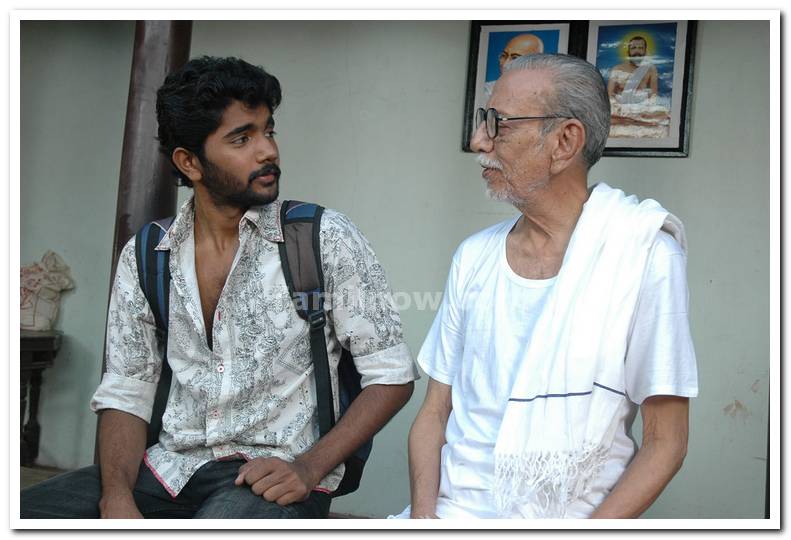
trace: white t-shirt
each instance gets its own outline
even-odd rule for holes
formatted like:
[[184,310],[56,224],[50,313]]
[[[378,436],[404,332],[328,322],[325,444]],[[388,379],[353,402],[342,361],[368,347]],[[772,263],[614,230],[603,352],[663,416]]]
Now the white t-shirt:
[[[452,386],[452,411],[447,423],[446,442],[441,451],[441,477],[436,512],[439,517],[497,517],[491,488],[494,476],[494,448],[501,422],[524,349],[555,279],[535,280],[522,278],[510,268],[506,258],[506,237],[517,221],[516,217],[477,233],[464,241],[454,255],[442,304],[417,359],[420,366],[433,379]],[[605,465],[590,491],[568,507],[566,517],[588,517],[610,492],[637,450],[630,431],[640,403],[650,395],[673,395],[691,397],[697,396],[697,368],[687,315],[686,255],[672,236],[661,230],[652,245],[632,321],[625,361],[626,396],[621,410],[623,418]],[[518,514],[509,517],[535,517]]]

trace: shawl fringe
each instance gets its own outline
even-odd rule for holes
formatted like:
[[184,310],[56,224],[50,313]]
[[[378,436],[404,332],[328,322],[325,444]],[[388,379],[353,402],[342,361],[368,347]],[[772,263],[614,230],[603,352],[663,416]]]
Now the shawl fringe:
[[498,513],[503,516],[509,515],[513,506],[523,504],[529,501],[536,510],[539,518],[553,517],[560,518],[564,517],[568,505],[587,491],[605,463],[608,450],[605,446],[589,443],[581,448],[570,451],[546,451],[503,455],[496,461],[495,472],[495,499]]

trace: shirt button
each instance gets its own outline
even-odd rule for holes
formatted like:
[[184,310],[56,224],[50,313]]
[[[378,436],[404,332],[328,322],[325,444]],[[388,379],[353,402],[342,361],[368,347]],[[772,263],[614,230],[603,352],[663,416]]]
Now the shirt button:
[[220,373],[223,373],[224,371],[224,366],[223,364],[219,364],[217,367],[217,371]]

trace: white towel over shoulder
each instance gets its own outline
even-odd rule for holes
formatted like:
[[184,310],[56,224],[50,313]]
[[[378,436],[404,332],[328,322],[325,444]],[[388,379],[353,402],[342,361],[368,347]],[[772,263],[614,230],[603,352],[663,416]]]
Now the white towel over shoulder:
[[535,515],[546,517],[563,517],[568,504],[583,494],[601,468],[618,426],[618,411],[624,399],[624,362],[628,333],[650,248],[661,227],[673,235],[686,252],[686,241],[682,223],[654,200],[642,201],[601,183],[592,190],[570,240],[559,274],[525,352],[499,432],[495,450],[495,493],[499,512],[506,515],[513,506],[531,505]]

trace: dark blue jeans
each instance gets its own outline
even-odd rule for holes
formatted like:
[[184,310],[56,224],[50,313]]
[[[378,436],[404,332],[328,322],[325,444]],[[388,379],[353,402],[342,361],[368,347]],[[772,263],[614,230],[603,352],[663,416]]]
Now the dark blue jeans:
[[[267,501],[251,491],[250,486],[235,486],[234,482],[243,460],[211,461],[199,468],[175,499],[168,493],[145,464],[141,464],[133,495],[138,508],[144,518],[259,518],[278,519],[301,518],[324,518],[328,516],[331,498],[328,494],[314,491],[306,501],[282,506]],[[78,470],[62,474],[21,491],[20,518],[100,518],[98,506],[101,495],[100,469],[96,464]]]

